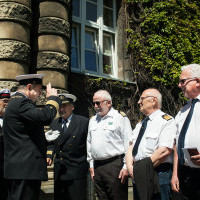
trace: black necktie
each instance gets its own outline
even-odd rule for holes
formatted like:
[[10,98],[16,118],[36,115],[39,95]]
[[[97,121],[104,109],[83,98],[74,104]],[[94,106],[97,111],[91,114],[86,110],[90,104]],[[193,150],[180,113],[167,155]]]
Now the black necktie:
[[149,117],[146,117],[143,122],[142,125],[141,130],[140,128],[139,134],[136,141],[135,145],[134,145],[132,153],[134,157],[136,155],[138,151],[138,147],[143,136],[147,126],[147,122],[149,119]]
[[186,118],[180,133],[178,141],[178,156],[180,165],[184,165],[184,156],[182,148],[184,148],[184,143],[187,130],[189,126],[189,124],[191,120],[194,108],[195,103],[199,100],[197,99],[193,99],[192,101],[190,110]]
[[66,123],[67,125],[68,120],[66,119],[64,120],[63,121],[63,131],[66,132],[67,128]]

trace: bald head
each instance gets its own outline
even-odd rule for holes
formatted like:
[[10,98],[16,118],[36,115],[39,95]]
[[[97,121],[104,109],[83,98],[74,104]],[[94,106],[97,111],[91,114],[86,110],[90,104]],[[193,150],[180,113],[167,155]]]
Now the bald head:
[[153,88],[150,88],[144,91],[144,93],[145,91],[147,95],[156,97],[157,98],[158,108],[160,109],[162,106],[162,95],[161,94],[157,89]]
[[157,89],[152,88],[148,88],[150,89],[145,90],[142,94],[138,102],[138,103],[140,107],[140,111],[146,115],[147,116],[159,109],[161,108],[162,97],[160,93]]

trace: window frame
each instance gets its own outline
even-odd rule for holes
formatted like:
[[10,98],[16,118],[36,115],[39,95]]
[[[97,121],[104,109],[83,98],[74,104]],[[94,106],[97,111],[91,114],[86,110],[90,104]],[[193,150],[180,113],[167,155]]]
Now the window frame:
[[[79,0],[80,10],[79,17],[75,16],[72,16],[72,21],[73,27],[78,26],[80,27],[79,31],[80,31],[79,35],[80,39],[79,43],[77,43],[77,46],[79,46],[79,54],[78,60],[79,68],[73,68],[71,65],[71,71],[74,72],[89,74],[94,75],[99,75],[105,77],[117,78],[118,77],[117,68],[118,70],[117,61],[117,48],[116,44],[117,39],[116,22],[116,0],[112,0],[113,2],[113,27],[109,27],[103,24],[103,11],[104,7],[103,4],[103,0],[97,0],[97,22],[86,20],[86,4],[87,0]],[[96,30],[96,37],[97,41],[94,43],[96,43],[97,51],[97,72],[91,71],[85,69],[85,39],[81,39],[86,37],[85,36],[85,31],[87,30]],[[112,70],[113,74],[109,74],[103,73],[103,34],[107,34],[112,37],[112,41],[113,43],[111,49],[112,47],[113,58],[112,63],[113,61],[113,66]]]

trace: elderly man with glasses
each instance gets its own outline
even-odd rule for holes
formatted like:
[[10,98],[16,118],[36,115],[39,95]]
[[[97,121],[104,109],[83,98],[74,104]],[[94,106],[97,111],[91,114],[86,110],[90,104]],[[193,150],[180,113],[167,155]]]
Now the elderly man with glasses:
[[90,171],[91,177],[94,182],[94,186],[96,190],[97,195],[100,200],[128,200],[128,186],[127,182],[128,172],[126,168],[125,160],[124,158],[126,150],[128,146],[128,139],[129,135],[132,131],[129,119],[127,117],[124,113],[120,113],[112,107],[112,102],[111,95],[107,91],[103,90],[99,90],[94,94],[93,99],[93,105],[96,112],[96,115],[91,118],[89,123],[89,127],[87,141],[87,159],[90,165]]
[[182,90],[184,96],[190,100],[187,103],[177,114],[175,119],[177,123],[178,129],[178,134],[176,143],[176,147],[174,155],[174,167],[172,179],[171,183],[173,191],[181,193],[182,199],[189,200],[193,200],[200,199],[200,184],[199,180],[200,174],[200,116],[200,64],[190,64],[181,68],[182,72],[180,76],[179,85],[178,85]]
[[141,96],[138,102],[140,107],[140,111],[146,116],[142,121],[138,123],[133,131],[132,137],[129,143],[130,145],[127,151],[126,160],[127,168],[129,173],[133,180],[134,184],[134,200],[143,199],[167,200],[171,199],[171,189],[170,184],[172,173],[172,169],[173,167],[172,162],[173,160],[172,151],[174,144],[175,137],[177,129],[176,126],[175,121],[172,117],[165,113],[161,111],[162,97],[160,93],[157,89],[151,88],[144,91]]

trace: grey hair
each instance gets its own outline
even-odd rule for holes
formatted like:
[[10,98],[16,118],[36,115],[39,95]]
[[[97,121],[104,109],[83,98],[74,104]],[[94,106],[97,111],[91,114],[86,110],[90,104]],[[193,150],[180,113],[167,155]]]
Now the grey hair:
[[184,70],[189,70],[190,72],[190,74],[192,77],[196,77],[200,78],[200,65],[195,63],[193,64],[186,65],[182,67],[181,68],[182,72]]
[[111,101],[111,106],[112,104],[112,98],[110,94],[107,90],[99,90],[93,94],[96,95],[97,95],[106,99],[107,100]]

